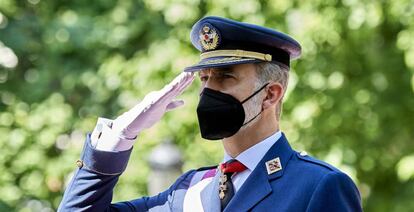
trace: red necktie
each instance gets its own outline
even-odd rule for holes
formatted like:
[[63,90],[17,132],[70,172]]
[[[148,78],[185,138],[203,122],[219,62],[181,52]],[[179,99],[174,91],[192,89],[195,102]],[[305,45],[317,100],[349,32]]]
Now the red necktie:
[[240,162],[236,160],[232,159],[225,163],[220,164],[221,175],[220,178],[219,195],[221,203],[221,210],[223,211],[230,201],[231,199],[234,195],[234,186],[232,182],[231,177],[234,173],[236,173],[244,171],[244,170],[248,168],[245,166]]

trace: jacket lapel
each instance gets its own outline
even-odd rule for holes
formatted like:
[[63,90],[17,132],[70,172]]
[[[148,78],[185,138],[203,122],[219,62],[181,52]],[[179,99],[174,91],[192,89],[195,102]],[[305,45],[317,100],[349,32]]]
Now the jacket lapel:
[[[225,209],[225,211],[247,211],[263,199],[272,192],[272,188],[269,182],[278,178],[282,176],[285,168],[293,153],[293,151],[288,143],[283,133],[281,138],[272,146],[247,179],[229,203],[229,204]],[[264,163],[279,157],[282,169],[271,174],[268,174],[266,164]]]
[[221,172],[217,171],[213,179],[201,192],[201,200],[204,211],[209,212],[220,212],[221,209],[219,197],[218,193],[219,189],[219,179],[220,173]]

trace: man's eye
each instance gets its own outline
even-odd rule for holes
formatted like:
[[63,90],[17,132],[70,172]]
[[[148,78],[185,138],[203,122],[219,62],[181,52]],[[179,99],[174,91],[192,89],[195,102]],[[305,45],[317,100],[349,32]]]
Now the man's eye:
[[200,80],[203,82],[207,81],[208,80],[208,76],[200,76]]

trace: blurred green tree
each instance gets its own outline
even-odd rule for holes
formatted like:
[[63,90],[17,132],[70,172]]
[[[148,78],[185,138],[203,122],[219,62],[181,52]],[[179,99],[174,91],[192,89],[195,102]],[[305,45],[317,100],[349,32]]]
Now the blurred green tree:
[[[223,1],[213,0],[119,0],[73,1],[29,0],[25,1],[1,0],[0,5],[0,170],[0,210],[35,211],[42,209],[55,210],[60,202],[65,186],[75,168],[74,162],[80,153],[85,133],[92,130],[98,116],[113,118],[139,101],[147,92],[160,88],[188,65],[196,62],[199,54],[190,46],[189,33],[192,24],[204,15],[218,15],[275,28],[290,34],[303,45],[303,58],[293,64],[289,89],[285,102],[282,128],[296,149],[304,150],[341,168],[357,182],[363,198],[365,211],[414,211],[414,177],[414,149],[412,144],[414,135],[414,0],[387,1],[325,0],[302,1],[268,0]],[[195,113],[197,103],[198,81],[182,97],[187,103],[185,107],[169,114],[156,126],[140,135],[128,168],[117,186],[114,201],[131,199],[146,194],[146,180],[149,170],[146,160],[149,150],[165,138],[173,138],[183,151],[185,160],[184,169],[214,164],[221,160],[222,151],[220,142],[205,142],[200,138]]]

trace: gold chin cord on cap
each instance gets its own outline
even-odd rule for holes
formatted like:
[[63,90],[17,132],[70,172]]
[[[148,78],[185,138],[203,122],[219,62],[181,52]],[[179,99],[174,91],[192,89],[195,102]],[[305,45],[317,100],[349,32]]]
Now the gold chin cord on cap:
[[202,53],[200,56],[201,59],[206,59],[214,57],[226,56],[239,57],[252,58],[261,60],[266,61],[270,61],[272,60],[272,56],[269,54],[265,54],[256,52],[241,50],[217,50],[215,51],[211,51]]

